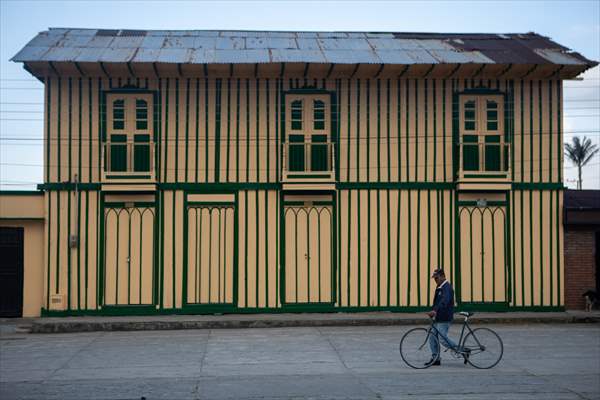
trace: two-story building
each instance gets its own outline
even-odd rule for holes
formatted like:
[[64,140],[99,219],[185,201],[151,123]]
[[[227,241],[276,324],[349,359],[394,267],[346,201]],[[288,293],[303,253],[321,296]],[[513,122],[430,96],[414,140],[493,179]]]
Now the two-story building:
[[72,29],[52,29],[39,34],[13,58],[45,84],[45,129],[43,201],[44,235],[38,274],[42,315],[391,310],[413,311],[427,309],[436,285],[429,277],[434,268],[443,267],[455,287],[458,306],[489,310],[555,310],[564,307],[563,222],[563,82],[597,64],[538,34],[458,34],[342,32],[161,31]]

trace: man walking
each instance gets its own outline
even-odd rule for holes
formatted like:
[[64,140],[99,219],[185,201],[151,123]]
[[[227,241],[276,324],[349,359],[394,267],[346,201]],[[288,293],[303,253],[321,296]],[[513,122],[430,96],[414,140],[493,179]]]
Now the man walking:
[[432,276],[437,286],[434,296],[433,309],[427,313],[428,316],[435,319],[434,325],[441,335],[430,335],[429,339],[429,343],[432,354],[432,358],[427,364],[435,365],[439,366],[441,364],[440,359],[440,346],[438,336],[442,336],[443,343],[448,347],[456,348],[456,344],[452,340],[447,337],[450,325],[453,319],[454,307],[454,293],[451,285],[446,279],[443,269],[438,268],[433,272]]

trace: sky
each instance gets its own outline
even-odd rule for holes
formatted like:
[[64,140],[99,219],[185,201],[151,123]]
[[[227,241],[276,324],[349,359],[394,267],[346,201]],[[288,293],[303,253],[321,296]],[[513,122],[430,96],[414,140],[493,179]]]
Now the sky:
[[[39,32],[54,27],[133,29],[183,29],[352,31],[525,33],[532,31],[541,34],[594,60],[600,60],[600,0],[580,1],[484,1],[237,1],[100,1],[0,0],[0,190],[30,190],[43,181],[43,89],[42,85],[18,64],[8,61]],[[584,73],[582,81],[566,81],[564,85],[564,128],[565,142],[570,142],[573,135],[587,136],[600,147],[600,66]],[[583,169],[583,189],[600,189],[600,154]],[[565,161],[565,186],[576,188],[577,169],[569,161]],[[10,141],[11,137],[36,138],[30,141]]]

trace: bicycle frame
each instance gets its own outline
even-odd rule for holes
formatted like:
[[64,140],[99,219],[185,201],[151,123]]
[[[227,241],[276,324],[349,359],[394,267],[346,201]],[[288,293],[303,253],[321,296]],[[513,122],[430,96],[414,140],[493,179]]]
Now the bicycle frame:
[[[457,344],[457,348],[451,349],[457,353],[462,354],[466,353],[463,349],[464,347],[464,341],[469,332],[473,337],[479,346],[481,350],[484,350],[484,346],[481,345],[474,332],[471,328],[468,322],[468,317],[465,317],[463,322],[460,336]],[[446,344],[448,339],[448,337],[438,330],[435,326],[436,321],[432,317],[430,326],[424,343],[421,347],[428,343],[430,335],[434,334],[438,337],[442,337],[444,339],[445,343],[443,343],[444,347],[449,348]],[[438,338],[438,345],[442,342]],[[467,334],[464,333],[468,330]]]

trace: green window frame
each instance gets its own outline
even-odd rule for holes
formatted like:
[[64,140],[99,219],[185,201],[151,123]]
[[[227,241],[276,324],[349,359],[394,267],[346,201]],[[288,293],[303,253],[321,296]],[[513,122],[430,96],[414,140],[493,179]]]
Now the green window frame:
[[503,96],[499,94],[462,94],[460,98],[460,127],[461,167],[462,171],[477,172],[508,172],[508,149],[505,141],[503,121]]
[[105,159],[104,163],[106,172],[119,172],[123,173],[134,172],[151,172],[153,152],[153,115],[151,111],[153,106],[153,95],[146,92],[128,92],[124,93],[116,92],[108,92],[106,96],[108,114],[107,119],[107,143],[105,143]]
[[283,166],[290,171],[298,172],[333,171],[331,152],[333,148],[331,144],[330,96],[326,94],[286,94],[286,115],[290,116],[286,124],[287,166]]

